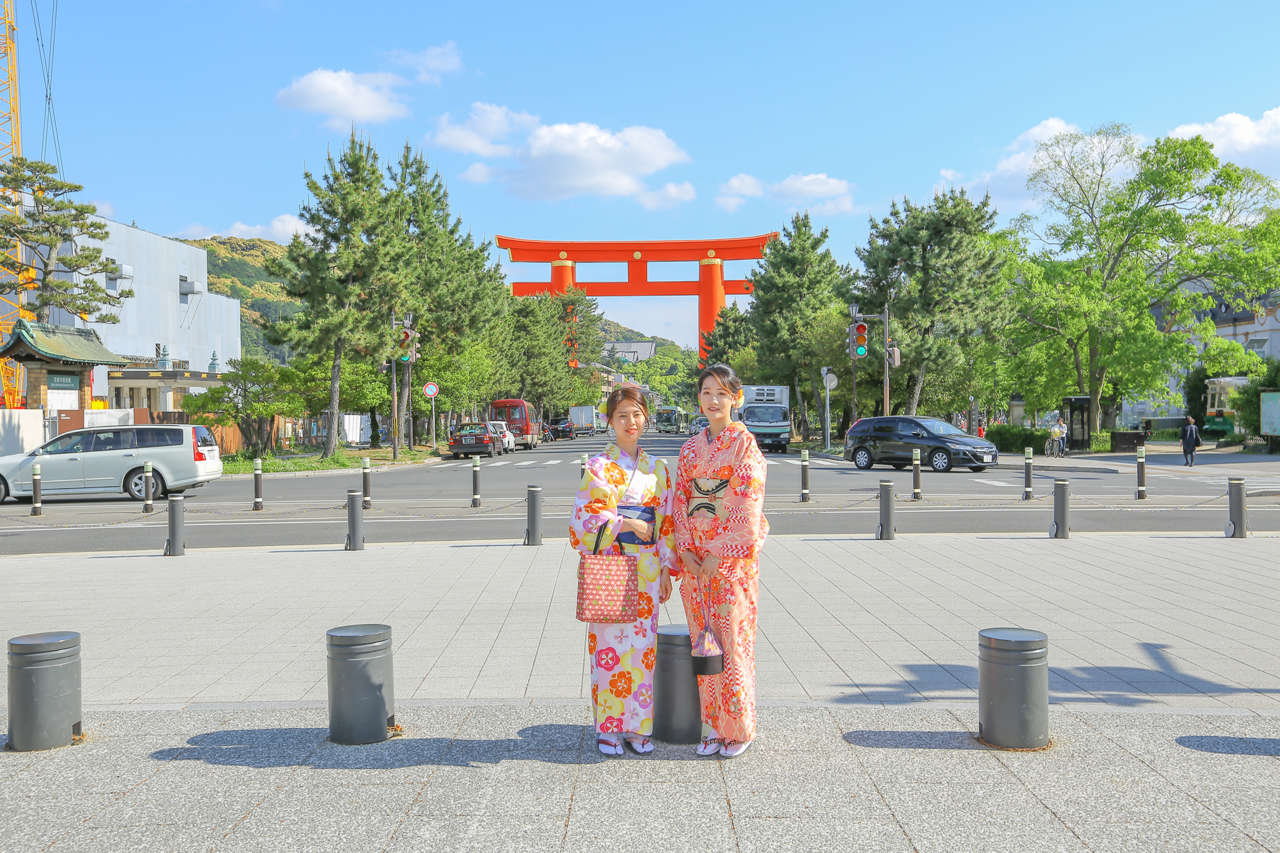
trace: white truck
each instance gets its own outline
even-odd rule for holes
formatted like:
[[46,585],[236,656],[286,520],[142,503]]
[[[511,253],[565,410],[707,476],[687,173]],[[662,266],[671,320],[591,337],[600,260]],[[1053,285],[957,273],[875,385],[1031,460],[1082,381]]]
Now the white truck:
[[770,448],[785,453],[791,438],[791,428],[789,408],[789,387],[783,386],[744,385],[742,390],[744,401],[739,411],[739,418],[756,439],[758,445],[766,449]]
[[597,430],[597,407],[588,405],[574,406],[569,409],[569,418],[574,430],[574,436],[585,435],[594,435]]

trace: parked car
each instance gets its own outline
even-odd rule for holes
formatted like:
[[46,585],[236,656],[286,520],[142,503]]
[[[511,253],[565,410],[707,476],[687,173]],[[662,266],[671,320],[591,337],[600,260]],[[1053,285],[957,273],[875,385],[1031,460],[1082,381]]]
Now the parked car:
[[42,495],[108,493],[124,493],[136,500],[144,500],[144,464],[149,461],[153,467],[153,496],[181,493],[221,477],[222,467],[219,449],[211,431],[206,425],[140,425],[87,428],[67,432],[26,453],[0,457],[0,502],[9,496],[29,501],[32,494],[32,464],[40,464]]
[[560,418],[553,422],[550,427],[556,438],[563,438],[572,439],[575,437],[574,430],[574,426],[571,420],[567,418]]
[[689,434],[694,436],[709,426],[709,421],[707,417],[701,415],[694,418],[691,422],[689,428]]
[[488,422],[470,422],[459,425],[449,444],[450,451],[454,459],[477,454],[482,454],[492,457],[502,454],[502,438]]
[[977,473],[998,462],[998,450],[992,442],[969,435],[957,427],[939,418],[925,417],[882,416],[859,419],[846,433],[844,456],[860,469],[869,469],[875,464],[889,464],[901,470],[912,463],[913,449],[920,449],[922,465],[938,472],[947,472],[954,466],[968,467]]
[[497,420],[488,422],[495,430],[501,438],[502,446],[501,452],[514,452],[516,448],[516,439],[514,434],[509,428],[505,421]]

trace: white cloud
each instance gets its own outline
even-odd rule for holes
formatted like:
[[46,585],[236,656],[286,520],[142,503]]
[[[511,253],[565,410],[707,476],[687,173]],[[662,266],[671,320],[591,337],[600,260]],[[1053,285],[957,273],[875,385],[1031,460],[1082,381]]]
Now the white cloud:
[[1215,152],[1219,157],[1258,169],[1269,174],[1280,168],[1280,106],[1266,111],[1256,120],[1238,113],[1230,113],[1222,115],[1210,122],[1185,124],[1175,127],[1169,136],[1185,138],[1200,135],[1213,144]]
[[669,208],[696,199],[696,191],[690,182],[679,183],[669,182],[656,191],[642,190],[636,196],[640,204],[648,210],[653,210]]
[[831,177],[824,173],[792,174],[782,181],[770,187],[770,193],[776,197],[792,203],[800,203],[818,199],[826,199],[849,194],[850,188],[848,181]]
[[326,115],[326,126],[341,131],[357,123],[373,124],[407,116],[410,112],[395,89],[406,82],[399,76],[385,72],[355,73],[344,70],[317,69],[297,79],[277,93],[276,100],[283,107]]
[[115,208],[109,201],[103,200],[94,200],[89,203],[95,206],[97,215],[106,218],[113,218],[115,215]]
[[962,178],[962,174],[955,170],[943,168],[939,170],[939,175],[946,181],[952,183],[958,182]]
[[461,71],[462,62],[455,42],[449,41],[444,44],[430,47],[421,52],[395,51],[391,54],[392,60],[398,64],[415,69],[417,82],[439,85],[444,75]]
[[851,213],[853,212],[853,203],[851,194],[844,194],[817,204],[810,207],[810,212],[817,215],[833,215]]
[[177,232],[176,237],[180,239],[202,239],[215,235],[214,231],[200,223],[192,223]]
[[764,193],[764,187],[760,180],[746,173],[740,173],[733,176],[720,187],[720,192],[716,199],[716,203],[726,211],[733,212],[744,203],[746,197],[761,197]]
[[474,102],[467,120],[460,124],[453,124],[448,113],[441,116],[432,139],[438,146],[463,153],[486,157],[504,157],[513,153],[513,147],[503,141],[513,133],[534,128],[538,125],[538,117],[527,113],[514,111],[506,107],[482,102]]
[[288,243],[295,234],[309,234],[312,230],[300,218],[292,214],[282,214],[273,218],[268,225],[248,225],[238,221],[233,224],[227,232],[229,236],[248,238],[265,238],[281,243]]
[[494,170],[488,165],[482,162],[477,162],[472,164],[458,176],[463,180],[472,183],[488,183],[494,178]]
[[1003,215],[1015,215],[1035,207],[1034,198],[1026,187],[1027,179],[1033,165],[1038,144],[1064,133],[1079,132],[1081,128],[1058,117],[1049,117],[1021,133],[1004,149],[1006,153],[998,160],[994,168],[966,181],[961,172],[949,169],[940,170],[940,175],[949,183],[963,183],[964,188],[974,195],[990,195],[997,210]]

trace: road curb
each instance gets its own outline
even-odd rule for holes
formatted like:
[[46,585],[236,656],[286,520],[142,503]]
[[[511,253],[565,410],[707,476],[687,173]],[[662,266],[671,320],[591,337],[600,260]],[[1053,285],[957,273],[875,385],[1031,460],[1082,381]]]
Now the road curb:
[[[1124,473],[1121,469],[1097,465],[1093,466],[1077,465],[1066,466],[1058,465],[1044,465],[1036,467],[1040,472],[1047,471],[1073,473],[1100,473],[1115,474]],[[1021,472],[1024,468],[1020,457],[1019,462],[1015,464],[1001,462],[984,467],[1005,470],[1013,470]],[[810,458],[820,458],[841,461],[849,461],[839,454],[830,454],[820,451],[810,451]],[[921,470],[929,470],[923,466]],[[799,455],[790,453],[786,455]]]
[[[330,476],[360,474],[363,468],[357,466],[349,468],[325,469],[310,471],[282,472],[263,472],[263,479]],[[446,460],[442,458],[431,459],[371,467],[371,471],[377,473],[403,469],[415,466],[438,464]],[[252,472],[243,474],[223,474],[220,479],[233,481],[250,480],[255,476]]]

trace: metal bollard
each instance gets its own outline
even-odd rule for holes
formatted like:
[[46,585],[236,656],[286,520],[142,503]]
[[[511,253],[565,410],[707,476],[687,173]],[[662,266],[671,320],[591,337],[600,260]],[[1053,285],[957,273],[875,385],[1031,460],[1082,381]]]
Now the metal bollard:
[[184,496],[180,495],[171,495],[168,500],[167,508],[168,524],[168,538],[165,543],[163,555],[168,556],[181,556],[185,554]]
[[1041,749],[1050,745],[1048,718],[1048,683],[1047,636],[1043,632],[1018,628],[1000,627],[979,630],[978,647],[979,673],[979,739],[990,746],[1018,749]]
[[362,496],[360,490],[347,490],[348,528],[348,532],[344,549],[350,551],[364,550],[365,544],[362,522]]
[[363,509],[370,509],[372,505],[371,472],[370,457],[362,457],[362,487],[363,491],[362,502]]
[[[388,730],[395,727],[394,677],[390,627],[382,624],[365,624],[335,627],[327,632],[327,676],[330,741],[350,745],[375,743],[387,740]],[[359,492],[354,490],[358,504]]]
[[82,735],[80,633],[70,631],[58,631],[19,636],[8,640],[8,748],[17,751],[43,750],[70,744]]
[[1054,518],[1049,530],[1050,538],[1065,539],[1069,538],[1070,527],[1069,522],[1069,480],[1055,479],[1054,484]]
[[1033,496],[1033,452],[1031,447],[1024,447],[1024,483],[1022,500],[1031,500]]
[[527,488],[527,525],[524,545],[542,545],[541,521],[542,487],[531,484]]
[[1227,538],[1246,538],[1248,534],[1245,482],[1244,478],[1230,477],[1228,479],[1229,519],[1225,528],[1225,534]]
[[808,450],[801,450],[801,487],[800,502],[809,502],[810,498],[809,477],[809,469],[810,463]]
[[585,477],[587,460],[587,454],[583,453],[580,457],[580,481]]
[[689,630],[686,624],[660,626],[657,630],[656,647],[657,660],[654,670],[653,701],[654,712],[653,737],[667,743],[680,744],[698,743],[701,735],[701,710],[697,680],[693,667]]
[[154,493],[154,476],[152,463],[148,461],[144,463],[143,487],[144,499],[143,512],[148,514],[154,511],[153,501]]
[[893,511],[893,480],[880,480],[879,485],[879,522],[877,526],[875,538],[879,540],[891,540],[895,538],[895,531]]
[[480,484],[480,470],[478,457],[472,457],[472,473],[473,493],[471,503],[471,507],[481,507]]
[[41,466],[38,462],[32,465],[32,508],[30,514],[33,516],[39,516],[43,515]]
[[912,496],[912,501],[917,501],[922,500],[921,461],[921,452],[919,448],[913,448],[912,453],[912,473],[913,477]]
[[1146,474],[1146,450],[1145,446],[1137,446],[1137,453],[1136,467],[1137,485],[1135,499],[1139,500],[1143,500],[1147,498]]
[[252,508],[253,511],[262,511],[264,508],[263,495],[263,479],[262,462],[261,458],[254,458],[254,496]]

